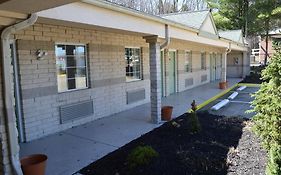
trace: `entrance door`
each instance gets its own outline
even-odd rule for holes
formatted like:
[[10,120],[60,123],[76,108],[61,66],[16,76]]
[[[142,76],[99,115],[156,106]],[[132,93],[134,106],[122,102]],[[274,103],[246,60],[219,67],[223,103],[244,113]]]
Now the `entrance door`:
[[221,78],[222,64],[222,59],[221,54],[217,54],[216,59],[216,80],[220,80]]
[[211,53],[213,54],[210,54],[210,81],[215,81],[216,79],[216,61],[215,54]]
[[176,91],[176,85],[175,87],[176,79],[175,67],[176,65],[176,52],[174,51],[170,51],[169,54],[169,64],[168,68],[169,66],[168,72],[169,84],[168,82],[169,86],[168,84],[169,90],[169,94],[172,94],[176,92],[175,89]]

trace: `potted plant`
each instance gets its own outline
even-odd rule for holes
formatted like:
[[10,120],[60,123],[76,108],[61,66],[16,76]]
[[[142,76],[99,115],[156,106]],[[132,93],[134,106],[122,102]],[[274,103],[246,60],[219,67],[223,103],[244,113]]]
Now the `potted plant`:
[[228,82],[227,81],[225,82],[220,82],[219,84],[219,88],[222,89],[226,89],[228,86]]
[[45,175],[46,164],[47,160],[47,156],[43,154],[34,154],[32,155],[31,155],[24,157],[20,160],[22,170],[24,175]]
[[161,110],[161,120],[168,121],[170,121],[172,117],[173,107],[174,106],[163,106]]

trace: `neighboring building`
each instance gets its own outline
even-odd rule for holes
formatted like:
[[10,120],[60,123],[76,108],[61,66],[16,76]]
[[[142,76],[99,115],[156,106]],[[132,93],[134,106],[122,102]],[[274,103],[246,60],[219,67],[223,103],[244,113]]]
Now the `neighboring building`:
[[[268,45],[268,61],[270,61],[270,59],[273,55],[275,52],[274,47],[273,49],[273,44],[274,42],[278,42],[281,43],[281,28],[277,29],[273,31],[271,31],[269,32]],[[259,48],[259,62],[263,64],[264,64],[265,55],[266,51],[266,47],[265,36],[262,36],[260,41]]]
[[[225,82],[227,74],[231,77],[242,77],[248,74],[249,63],[248,50],[236,31],[234,38],[217,32],[211,13],[207,11],[181,13],[162,16],[154,16],[99,0],[85,0],[65,5],[48,2],[33,2],[33,10],[24,5],[15,13],[7,7],[7,3],[0,4],[0,9],[5,8],[10,11],[0,13],[0,17],[9,15],[10,24],[2,24],[3,28],[27,18],[28,12],[38,12],[38,21],[36,15],[32,15],[28,22],[16,26],[24,25],[29,27],[17,31],[11,30],[10,40],[3,40],[3,50],[1,72],[0,83],[4,90],[0,92],[0,111],[1,123],[0,132],[1,138],[0,170],[5,174],[10,174],[12,168],[10,162],[14,159],[16,168],[18,168],[18,146],[16,132],[13,128],[17,125],[20,141],[29,141],[116,113],[150,102],[151,106],[151,120],[155,123],[159,122],[161,115],[161,98],[179,92],[216,80]],[[11,0],[11,4],[19,0]],[[70,1],[62,1],[59,3],[67,3]],[[7,158],[12,154],[13,158]],[[6,139],[10,137],[10,142]]]

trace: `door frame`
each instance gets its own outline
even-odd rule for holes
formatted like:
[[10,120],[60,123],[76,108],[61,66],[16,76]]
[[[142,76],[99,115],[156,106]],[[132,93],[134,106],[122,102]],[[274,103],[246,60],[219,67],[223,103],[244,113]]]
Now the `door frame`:
[[163,50],[160,50],[160,59],[161,75],[161,95],[162,97],[166,96],[165,89],[166,91],[166,78],[165,74],[166,70],[166,66],[164,65],[166,65],[165,54],[165,49],[161,49]]
[[217,53],[213,52],[208,53],[210,54],[210,82],[212,82],[216,80],[216,54]]

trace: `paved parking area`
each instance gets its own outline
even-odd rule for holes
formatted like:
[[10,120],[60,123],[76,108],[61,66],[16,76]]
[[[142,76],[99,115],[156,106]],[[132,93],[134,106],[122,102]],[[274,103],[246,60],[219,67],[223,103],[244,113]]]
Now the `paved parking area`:
[[[160,125],[150,123],[150,104],[145,104],[129,110],[103,118],[80,126],[69,129],[59,133],[55,134],[27,143],[22,143],[20,146],[20,157],[31,154],[40,153],[48,155],[47,171],[46,175],[69,175],[77,171],[87,165],[124,145],[127,143],[152,130]],[[218,89],[218,82],[213,82],[195,88],[166,97],[162,99],[162,105],[170,105],[174,106],[173,117],[179,116],[187,111],[190,107],[192,100],[196,100],[198,104],[203,102],[221,92],[222,90]],[[240,79],[228,79],[230,87],[242,80]]]
[[[233,116],[239,116],[245,118],[250,118],[255,114],[253,113],[247,113],[248,110],[252,109],[252,107],[250,103],[253,99],[254,98],[250,95],[256,92],[260,88],[256,87],[248,87],[245,89],[241,91],[237,91],[237,90],[238,87],[216,100],[207,105],[203,108],[200,110],[202,111],[206,110],[211,113],[216,115]],[[210,109],[210,108],[224,99],[225,99],[235,91],[238,92],[238,95],[225,106],[220,109],[216,111]]]

